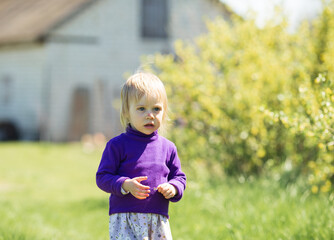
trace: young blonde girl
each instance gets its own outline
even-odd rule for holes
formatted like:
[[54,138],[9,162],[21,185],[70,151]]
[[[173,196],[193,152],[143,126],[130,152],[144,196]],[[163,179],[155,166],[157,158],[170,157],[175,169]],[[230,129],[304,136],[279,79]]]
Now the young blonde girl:
[[125,128],[125,132],[107,142],[96,176],[97,185],[104,191],[110,193],[109,204],[109,213],[110,217],[109,226],[110,239],[172,239],[168,216],[169,202],[177,202],[182,198],[186,183],[186,175],[182,172],[180,162],[175,145],[170,141],[158,134],[158,129],[164,126],[167,115],[167,98],[164,86],[158,77],[149,73],[137,73],[130,77],[123,86],[121,94],[121,122]]

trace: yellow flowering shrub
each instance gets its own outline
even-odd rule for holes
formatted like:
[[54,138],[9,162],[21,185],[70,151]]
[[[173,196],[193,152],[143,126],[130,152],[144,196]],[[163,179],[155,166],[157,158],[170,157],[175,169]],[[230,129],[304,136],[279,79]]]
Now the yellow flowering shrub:
[[[334,105],[333,92],[334,86],[333,82],[327,79],[320,73],[319,76],[312,82],[305,82],[299,89],[299,93],[296,97],[300,103],[295,111],[287,115],[282,111],[278,116],[278,121],[282,123],[288,131],[286,140],[292,147],[289,151],[288,157],[295,163],[295,167],[301,170],[307,170],[309,184],[312,186],[312,192],[317,193],[318,191],[325,192],[331,191],[334,174]],[[268,110],[263,111],[271,118],[275,114]],[[300,159],[300,161],[295,160]]]
[[312,28],[305,22],[295,34],[288,33],[286,22],[277,23],[275,19],[262,28],[258,28],[254,21],[246,21],[236,18],[230,22],[220,19],[207,23],[208,33],[199,37],[191,43],[179,41],[175,42],[175,55],[156,55],[154,68],[166,86],[172,111],[173,126],[168,130],[169,137],[178,145],[180,154],[185,164],[202,163],[213,173],[223,171],[228,174],[248,175],[264,173],[278,166],[287,166],[284,171],[289,171],[297,175],[307,175],[313,192],[326,192],[331,190],[333,181],[334,115],[333,108],[334,96],[333,92],[334,54],[334,24],[333,7],[329,4]]

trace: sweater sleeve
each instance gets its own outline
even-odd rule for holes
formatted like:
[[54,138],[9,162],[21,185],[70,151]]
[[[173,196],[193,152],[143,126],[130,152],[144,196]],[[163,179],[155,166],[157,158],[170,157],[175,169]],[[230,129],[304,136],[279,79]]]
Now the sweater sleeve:
[[104,191],[111,194],[119,196],[123,196],[121,191],[121,187],[124,181],[129,178],[117,175],[118,168],[121,160],[121,156],[118,149],[112,141],[109,141],[107,144],[105,149],[102,155],[101,161],[96,174],[96,182],[98,187]]
[[182,173],[180,160],[178,156],[176,147],[174,146],[168,166],[170,170],[170,172],[168,176],[168,182],[177,188],[178,194],[169,200],[172,202],[176,202],[180,200],[181,200],[184,191],[186,187],[186,176],[184,172],[183,171]]

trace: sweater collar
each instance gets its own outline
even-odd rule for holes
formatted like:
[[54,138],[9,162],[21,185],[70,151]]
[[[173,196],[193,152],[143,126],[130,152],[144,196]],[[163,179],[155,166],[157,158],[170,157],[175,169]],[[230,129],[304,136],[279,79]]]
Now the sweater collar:
[[152,134],[148,135],[145,134],[134,129],[130,126],[129,125],[126,129],[126,135],[131,136],[129,137],[134,137],[141,140],[146,141],[152,141],[157,139],[159,135],[158,134],[158,130],[154,131]]

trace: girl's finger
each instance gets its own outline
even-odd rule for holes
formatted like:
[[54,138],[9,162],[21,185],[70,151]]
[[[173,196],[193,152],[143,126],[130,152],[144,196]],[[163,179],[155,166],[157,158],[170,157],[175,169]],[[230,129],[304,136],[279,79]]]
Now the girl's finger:
[[143,200],[147,198],[148,197],[137,196],[133,196],[136,198],[140,200]]
[[161,193],[166,190],[166,183],[162,184],[160,184],[157,188],[157,190]]
[[137,187],[141,190],[146,190],[150,189],[150,187],[145,185],[143,185],[139,183],[138,182]]
[[133,178],[135,180],[140,183],[140,182],[148,179],[148,177],[146,176],[142,176]]
[[149,187],[148,189],[142,189],[138,188],[137,191],[139,193],[147,194],[150,193]]
[[145,190],[150,189],[150,187],[142,184],[140,182],[148,179],[148,177],[146,176],[143,176],[139,177],[133,178],[136,182],[137,180],[137,184],[136,184],[139,189]]
[[141,199],[139,200],[146,199],[149,195],[148,194],[138,193],[137,193],[133,196],[136,198]]
[[173,192],[169,193],[169,195],[165,198],[169,199],[175,196]]
[[168,190],[168,192],[167,190],[165,194],[167,198],[169,196],[172,194],[171,191]]

